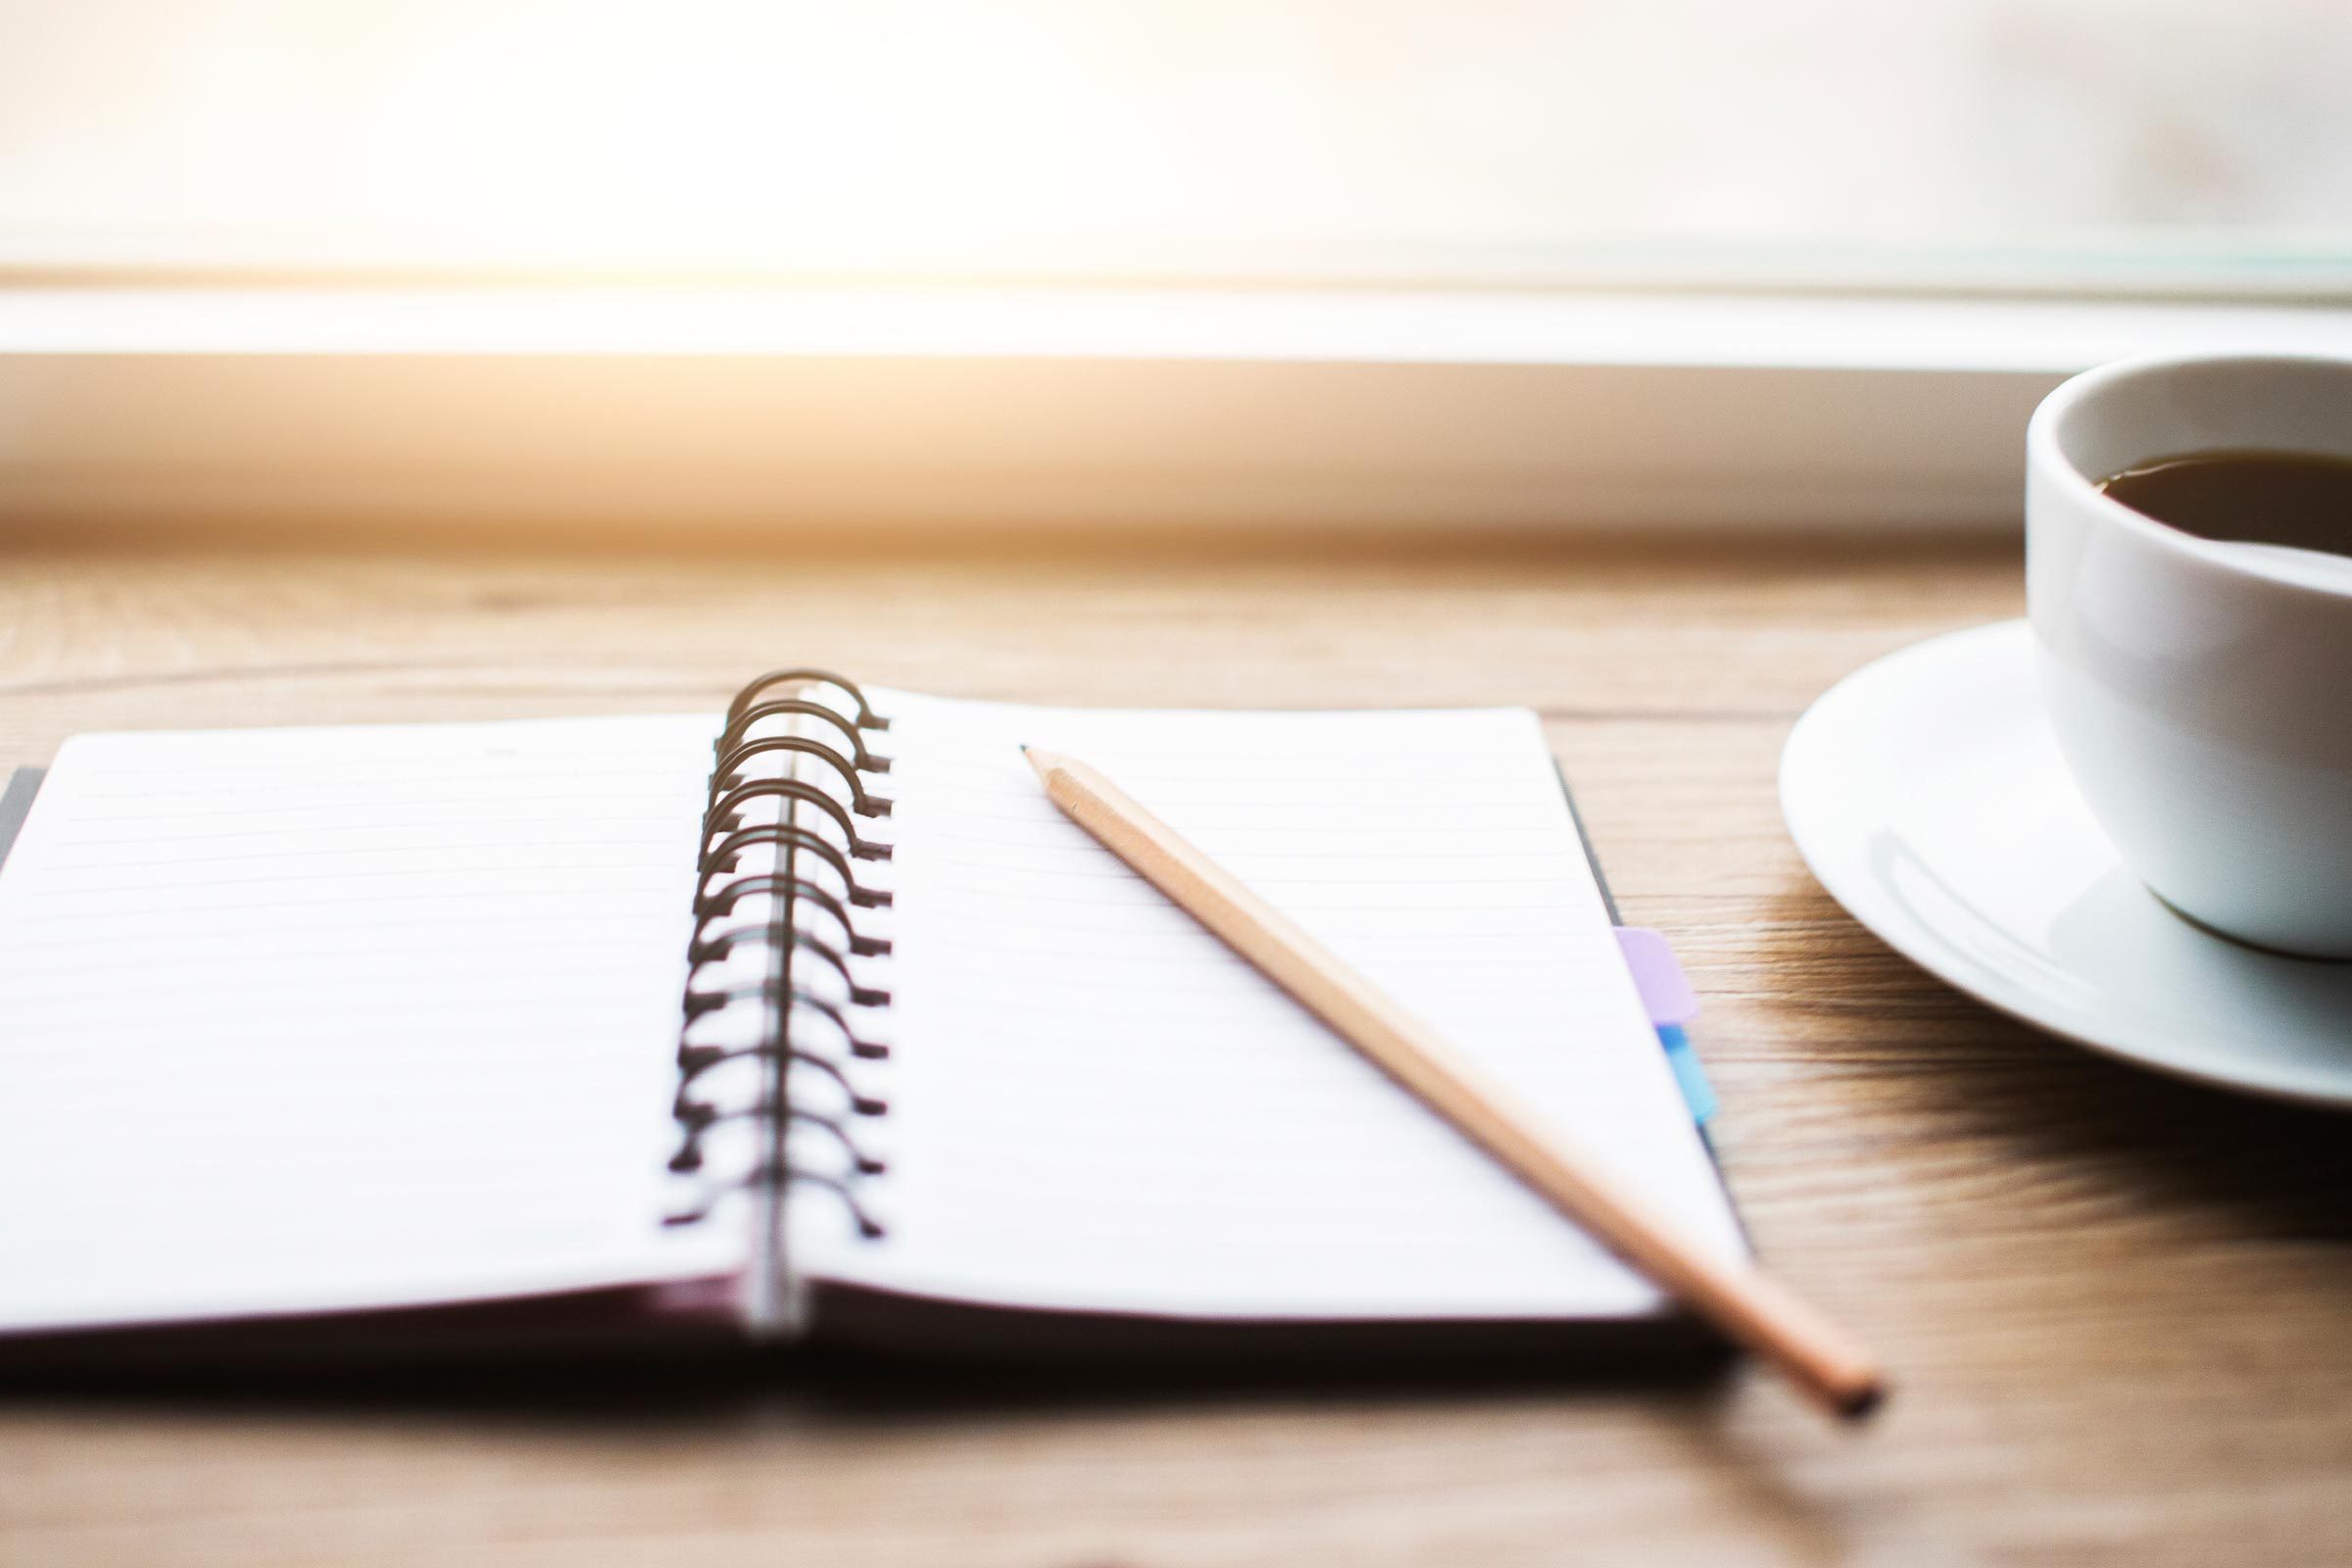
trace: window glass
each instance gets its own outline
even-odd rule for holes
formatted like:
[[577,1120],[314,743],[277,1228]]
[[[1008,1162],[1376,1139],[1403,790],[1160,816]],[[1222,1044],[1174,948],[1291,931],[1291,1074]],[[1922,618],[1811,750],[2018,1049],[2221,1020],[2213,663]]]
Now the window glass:
[[2335,296],[2352,293],[2352,8],[2330,0],[0,0],[0,268],[24,274],[189,271],[671,275],[1980,288]]

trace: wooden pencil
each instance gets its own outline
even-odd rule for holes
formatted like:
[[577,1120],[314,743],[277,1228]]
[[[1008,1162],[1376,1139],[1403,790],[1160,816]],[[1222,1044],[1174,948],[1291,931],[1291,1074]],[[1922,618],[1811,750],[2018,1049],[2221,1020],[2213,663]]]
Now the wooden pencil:
[[1670,1295],[1712,1322],[1730,1338],[1780,1367],[1816,1399],[1844,1416],[1861,1416],[1883,1400],[1887,1385],[1869,1349],[1747,1261],[1702,1246],[1589,1155],[1514,1111],[1507,1096],[1475,1065],[1303,931],[1086,763],[1045,750],[1023,748],[1054,804],[1077,824],[1524,1183]]

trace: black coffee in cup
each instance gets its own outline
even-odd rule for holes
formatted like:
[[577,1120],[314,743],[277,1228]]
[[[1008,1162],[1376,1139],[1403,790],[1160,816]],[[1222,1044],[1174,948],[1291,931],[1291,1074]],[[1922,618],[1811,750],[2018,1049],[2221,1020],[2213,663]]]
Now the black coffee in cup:
[[2213,450],[2149,460],[2107,477],[2098,484],[2101,492],[2159,521],[2207,539],[2297,548],[2352,556],[2352,459],[2297,452],[2263,450]]

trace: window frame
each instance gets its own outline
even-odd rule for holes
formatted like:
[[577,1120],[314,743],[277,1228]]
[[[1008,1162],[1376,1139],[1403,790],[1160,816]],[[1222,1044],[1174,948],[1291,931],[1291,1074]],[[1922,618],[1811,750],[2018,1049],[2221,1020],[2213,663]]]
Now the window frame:
[[0,520],[287,531],[600,526],[781,533],[817,528],[1186,527],[2015,527],[2021,511],[2024,419],[2067,374],[2129,354],[2213,350],[2352,354],[2352,307],[2311,304],[1576,291],[903,288],[334,287],[0,287]]

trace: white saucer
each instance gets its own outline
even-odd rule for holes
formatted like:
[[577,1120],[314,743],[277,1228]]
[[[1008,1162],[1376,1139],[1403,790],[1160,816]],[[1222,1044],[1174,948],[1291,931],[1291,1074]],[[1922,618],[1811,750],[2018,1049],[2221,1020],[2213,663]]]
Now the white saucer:
[[1914,962],[1991,1006],[2102,1052],[2196,1080],[2308,1102],[2352,1107],[2352,962],[2301,961],[2242,947],[2193,926],[2164,906],[2124,866],[2078,793],[2047,725],[2025,621],[2010,621],[1936,638],[1886,658],[1850,675],[1817,701],[1794,728],[1782,758],[1782,810],[1801,854],[1824,887],[1863,924]]

